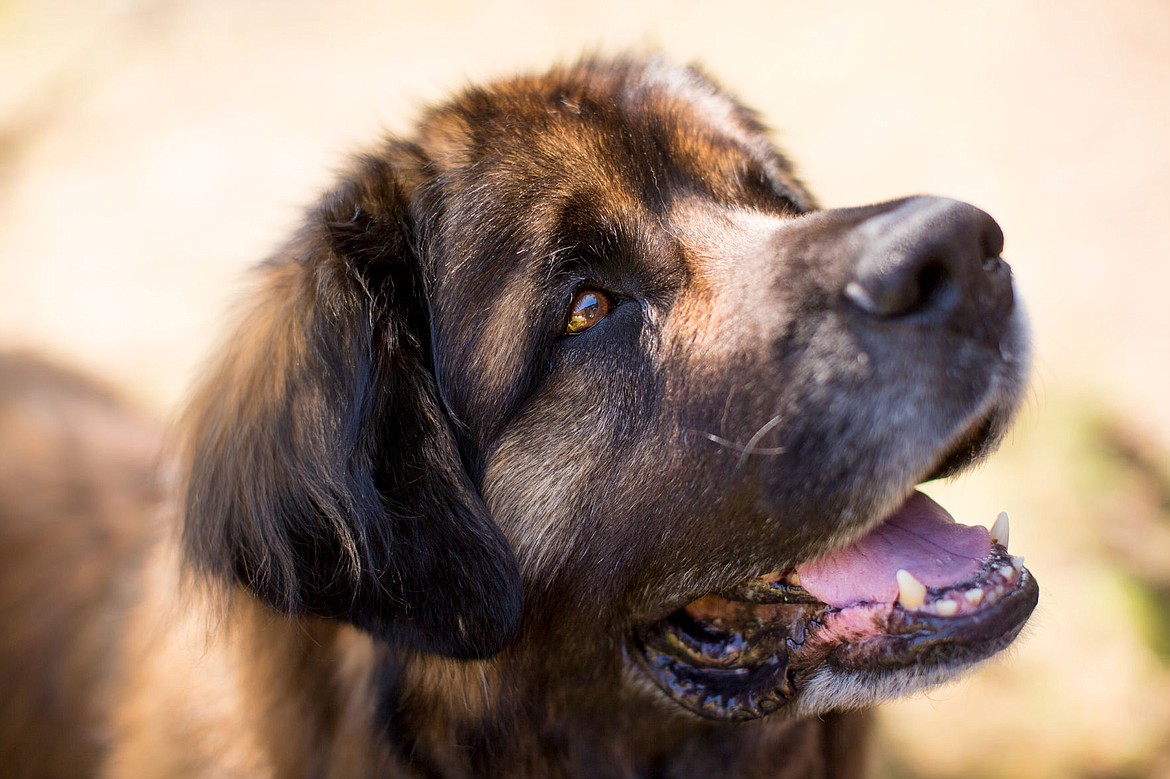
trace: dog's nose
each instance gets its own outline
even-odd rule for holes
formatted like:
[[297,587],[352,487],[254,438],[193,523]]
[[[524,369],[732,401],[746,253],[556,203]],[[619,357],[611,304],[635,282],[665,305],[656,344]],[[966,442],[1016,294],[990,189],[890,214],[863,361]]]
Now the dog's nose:
[[844,292],[851,304],[869,316],[884,319],[909,318],[966,327],[975,319],[1008,314],[1012,306],[1011,271],[1000,258],[1003,246],[1003,234],[997,223],[986,213],[964,202],[932,197],[917,197],[879,207],[879,212],[855,226],[861,249]]

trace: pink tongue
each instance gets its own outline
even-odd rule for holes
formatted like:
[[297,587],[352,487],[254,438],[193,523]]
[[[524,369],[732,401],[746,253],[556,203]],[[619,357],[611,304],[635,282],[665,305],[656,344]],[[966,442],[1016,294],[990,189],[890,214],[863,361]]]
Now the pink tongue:
[[959,583],[973,575],[992,549],[987,529],[957,524],[946,510],[921,493],[914,492],[904,505],[866,536],[848,547],[797,568],[801,584],[812,596],[831,606],[839,608],[861,602],[893,603],[899,595],[895,572],[904,568],[929,587],[944,587]]

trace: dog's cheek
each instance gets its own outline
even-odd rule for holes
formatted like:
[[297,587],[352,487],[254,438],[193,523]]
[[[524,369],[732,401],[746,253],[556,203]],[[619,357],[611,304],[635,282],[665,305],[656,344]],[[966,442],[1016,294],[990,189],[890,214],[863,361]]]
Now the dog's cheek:
[[[639,390],[631,387],[626,377],[584,379],[579,373],[552,384],[505,430],[497,445],[489,452],[481,491],[492,515],[513,546],[526,584],[542,589],[555,587],[557,578],[572,577],[571,571],[599,564],[613,569],[615,562],[601,563],[594,557],[607,548],[633,501],[620,475],[635,469],[651,478],[659,466],[653,459],[642,459],[646,452],[640,443],[653,436],[657,414]],[[618,585],[612,578],[604,584]]]
[[582,447],[588,448],[587,439],[577,434],[573,420],[558,420],[567,432],[567,437],[551,436],[508,435],[491,456],[484,477],[482,491],[489,510],[514,549],[526,584],[547,581],[550,572],[558,569],[587,530],[572,520],[578,511],[580,497],[589,490],[591,471],[579,463]]
[[547,410],[525,415],[505,436],[489,458],[482,489],[490,511],[515,549],[526,581],[544,581],[548,571],[556,569],[589,530],[574,520],[595,483],[595,460],[602,446],[598,428],[600,413],[596,411],[583,415]]

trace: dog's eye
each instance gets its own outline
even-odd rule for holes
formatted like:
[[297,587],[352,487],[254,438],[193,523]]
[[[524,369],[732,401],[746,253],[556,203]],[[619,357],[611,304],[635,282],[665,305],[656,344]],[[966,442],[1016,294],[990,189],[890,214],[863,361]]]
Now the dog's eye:
[[612,303],[609,297],[605,293],[591,289],[585,289],[576,293],[569,308],[569,314],[564,333],[572,335],[581,333],[591,328],[600,322],[609,314]]

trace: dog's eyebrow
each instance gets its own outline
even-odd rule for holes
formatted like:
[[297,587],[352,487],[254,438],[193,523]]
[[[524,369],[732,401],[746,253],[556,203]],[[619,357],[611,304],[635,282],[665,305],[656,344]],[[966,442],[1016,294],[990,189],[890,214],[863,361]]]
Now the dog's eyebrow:
[[583,267],[611,266],[619,265],[631,255],[635,240],[619,219],[604,215],[589,195],[580,195],[567,200],[561,208],[550,236],[550,250],[546,253],[544,275],[550,280],[578,274]]

